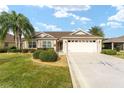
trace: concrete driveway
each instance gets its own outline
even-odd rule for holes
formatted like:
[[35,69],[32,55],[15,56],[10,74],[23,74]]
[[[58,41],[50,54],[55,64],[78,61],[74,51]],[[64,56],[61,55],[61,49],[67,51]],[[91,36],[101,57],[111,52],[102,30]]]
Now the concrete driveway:
[[74,85],[74,87],[80,87],[97,88],[111,88],[124,87],[124,59],[122,59],[106,55],[102,54],[88,53],[69,53],[68,56],[69,64],[73,81]]

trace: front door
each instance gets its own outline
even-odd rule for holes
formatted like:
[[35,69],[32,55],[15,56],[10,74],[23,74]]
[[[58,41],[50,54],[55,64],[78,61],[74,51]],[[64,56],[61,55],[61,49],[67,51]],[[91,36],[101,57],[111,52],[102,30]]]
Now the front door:
[[63,41],[61,40],[57,42],[57,51],[59,51],[57,52],[62,51],[63,47]]

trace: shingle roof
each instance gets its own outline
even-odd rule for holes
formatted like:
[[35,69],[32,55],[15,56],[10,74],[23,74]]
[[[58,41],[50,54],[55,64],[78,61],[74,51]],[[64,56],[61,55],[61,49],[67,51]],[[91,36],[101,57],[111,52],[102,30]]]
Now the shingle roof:
[[[76,34],[71,35],[71,33],[74,33],[70,31],[66,32],[61,32],[57,31],[59,32],[44,32],[44,33],[54,36],[56,38],[69,37],[89,37],[98,38],[102,38],[97,36],[87,34],[83,35],[74,35]],[[36,32],[35,36],[36,34],[36,36],[40,34],[41,33],[43,32]]]
[[104,43],[117,42],[124,42],[124,36],[119,36],[121,37],[111,38],[103,41]]
[[64,36],[68,35],[73,32],[44,32],[51,35],[55,37],[56,38],[60,38]]
[[14,42],[14,36],[10,34],[7,34],[4,42]]

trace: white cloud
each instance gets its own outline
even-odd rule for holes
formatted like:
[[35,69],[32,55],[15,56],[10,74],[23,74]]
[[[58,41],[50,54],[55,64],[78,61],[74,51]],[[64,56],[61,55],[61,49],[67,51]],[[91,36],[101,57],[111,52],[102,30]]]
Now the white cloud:
[[121,23],[117,22],[110,21],[110,22],[100,24],[101,27],[103,27],[107,26],[113,28],[122,28],[123,26]]
[[108,18],[109,21],[115,21],[124,22],[124,9],[123,9],[119,11],[114,15]]
[[43,29],[49,31],[61,31],[63,30],[59,27],[55,25],[42,23],[38,22],[37,25],[38,25]]
[[115,22],[109,22],[108,21],[107,26],[110,26],[112,28],[122,28],[123,27],[121,23]]
[[122,5],[112,5],[112,7],[116,8],[117,12],[116,14],[111,16],[108,18],[108,22],[107,23],[103,23],[99,25],[102,27],[103,27],[107,26],[113,28],[123,28],[124,26],[123,27],[124,17],[124,6]]
[[115,21],[124,22],[124,6],[114,6],[112,7],[117,7],[115,8],[119,11],[114,15],[109,17],[108,20],[109,21]]
[[107,25],[105,23],[101,23],[100,26],[103,27]]
[[55,5],[51,6],[47,6],[47,7],[55,9],[57,11],[65,11],[69,12],[70,10],[70,12],[75,11],[85,11],[90,9],[90,6],[88,5]]
[[7,5],[0,5],[0,12],[6,11],[7,13],[9,10],[9,9]]
[[84,22],[88,21],[92,20],[86,17],[82,17],[77,15],[71,12],[78,11],[85,11],[90,9],[90,6],[82,5],[60,5],[62,6],[58,5],[59,6],[55,5],[57,6],[48,6],[46,7],[53,8],[55,11],[53,15],[58,18],[72,17],[76,20],[78,20],[82,22],[86,21]]
[[35,31],[40,31],[40,28],[36,26],[34,26]]
[[34,6],[42,8],[46,5],[31,5]]
[[85,22],[90,21],[92,20],[86,17],[82,17],[77,15],[71,12],[80,11],[86,11],[90,9],[91,7],[88,5],[44,5],[44,6],[42,5],[36,5],[42,8],[45,6],[47,7],[53,9],[54,9],[54,13],[53,14],[56,18],[60,18],[71,17],[75,20],[82,21],[80,22],[87,23]]
[[53,14],[53,15],[58,18],[66,17],[70,16],[70,13],[68,13],[65,11],[58,11]]
[[74,25],[76,23],[73,21],[69,24]]
[[90,21],[92,20],[86,17],[79,17],[79,20],[84,21]]
[[111,6],[116,8],[116,10],[119,10],[124,9],[124,6],[122,5],[113,5]]
[[90,21],[92,20],[86,17],[83,17],[76,15],[75,14],[64,11],[56,11],[53,15],[58,18],[71,17],[72,17],[76,20],[78,20],[82,22],[86,21],[84,22],[89,21]]
[[38,4],[40,5],[34,5],[32,6],[37,6],[42,8],[46,6],[46,7],[51,8],[57,11],[69,11],[67,12],[72,11],[86,11],[90,9],[91,7],[88,5],[42,5]]

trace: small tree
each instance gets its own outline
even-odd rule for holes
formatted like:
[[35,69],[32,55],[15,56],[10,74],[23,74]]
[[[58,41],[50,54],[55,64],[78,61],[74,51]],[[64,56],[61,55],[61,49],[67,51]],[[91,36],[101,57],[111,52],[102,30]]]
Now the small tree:
[[104,34],[101,27],[97,26],[93,26],[95,27],[91,27],[91,29],[89,29],[89,33],[93,34],[92,35],[104,37]]

